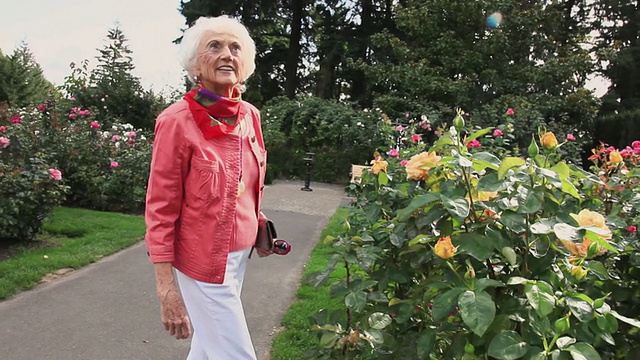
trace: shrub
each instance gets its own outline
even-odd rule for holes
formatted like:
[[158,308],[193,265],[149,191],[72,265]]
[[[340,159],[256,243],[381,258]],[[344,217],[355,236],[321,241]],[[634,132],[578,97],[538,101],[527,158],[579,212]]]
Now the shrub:
[[459,112],[453,124],[430,148],[423,142],[406,144],[388,155],[378,155],[360,183],[349,185],[357,200],[341,234],[326,239],[336,250],[326,269],[316,276],[318,286],[327,282],[335,266],[345,267],[347,276],[332,279],[331,294],[344,297],[344,309],[330,314],[321,311],[315,321],[320,343],[306,356],[317,359],[374,358],[383,359],[631,359],[640,343],[638,313],[638,225],[640,141],[621,151],[604,146],[594,150],[592,160],[597,161],[591,173],[562,159],[561,149],[571,142],[556,139],[551,132],[540,131],[528,146],[526,158],[506,154],[500,158],[476,145],[476,141],[494,132],[494,127],[472,132]]
[[69,187],[65,185],[64,173],[61,173],[51,155],[38,147],[44,142],[40,126],[41,122],[39,111],[32,108],[27,108],[20,111],[7,111],[5,118],[0,119],[0,239],[4,239],[24,241],[32,239],[40,230],[43,222],[55,206],[60,205]]

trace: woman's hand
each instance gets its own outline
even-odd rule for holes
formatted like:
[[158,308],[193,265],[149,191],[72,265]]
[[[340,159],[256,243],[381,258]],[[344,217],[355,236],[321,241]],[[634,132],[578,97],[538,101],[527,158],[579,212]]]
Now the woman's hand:
[[178,290],[171,263],[155,263],[154,267],[156,278],[156,282],[157,292],[161,307],[161,320],[166,330],[177,339],[185,339],[189,337],[191,333],[190,321],[182,298]]
[[189,337],[191,333],[190,321],[182,298],[177,289],[167,289],[159,293],[161,308],[161,320],[169,334],[176,337],[176,339],[185,339]]

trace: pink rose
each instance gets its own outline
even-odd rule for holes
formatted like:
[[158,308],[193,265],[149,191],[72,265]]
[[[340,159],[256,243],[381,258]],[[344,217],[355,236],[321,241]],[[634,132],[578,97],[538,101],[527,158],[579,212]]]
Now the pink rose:
[[90,115],[90,111],[88,110],[80,110],[79,112],[78,110],[78,115],[82,116],[86,116]]
[[75,101],[76,99],[76,98],[72,96],[72,97],[69,98],[70,101]]
[[20,116],[16,115],[12,117],[10,121],[13,124],[17,124],[22,122],[22,120]]
[[136,132],[134,131],[129,131],[128,133],[127,131],[124,135],[129,138],[135,138],[136,136]]
[[75,113],[71,113],[67,116],[71,119],[76,119],[77,115]]
[[637,155],[640,155],[640,147],[638,148],[633,148],[633,153]]
[[503,136],[503,134],[502,130],[499,129],[495,129],[493,132],[493,136],[495,137],[499,137]]
[[403,125],[398,125],[395,129],[396,131],[401,132],[405,130],[405,127],[401,126]]
[[627,226],[626,230],[632,233],[635,233],[637,231],[637,227],[634,225],[632,225],[628,227]]
[[37,106],[37,108],[40,112],[44,112],[46,109],[46,108],[45,104],[41,104]]
[[575,141],[576,139],[574,135],[569,133],[569,134],[566,135],[566,141]]
[[120,136],[118,135],[114,135],[111,137],[111,141],[114,142],[119,140],[120,138]]
[[419,134],[413,134],[411,137],[411,141],[414,143],[416,143],[420,141],[421,137],[421,135]]
[[0,131],[5,131],[6,130],[6,126],[0,126]]
[[10,140],[8,138],[4,137],[0,137],[0,147],[5,148],[10,144]]
[[605,153],[609,154],[610,153],[616,150],[616,148],[612,146],[608,146],[610,147],[605,148]]
[[632,156],[633,154],[633,150],[631,148],[627,147],[628,148],[623,149],[620,151],[620,155],[624,158],[628,158]]
[[640,148],[640,141],[637,140],[632,142],[632,146],[634,149],[639,148]]
[[400,165],[402,166],[406,166],[409,161],[405,159],[406,160],[401,160]]
[[478,148],[482,145],[481,144],[477,139],[474,139],[467,143],[466,146],[469,148]]
[[113,168],[117,168],[119,167],[119,163],[115,161],[113,161],[110,163],[110,167]]
[[100,128],[100,124],[96,121],[92,121],[90,124],[91,127],[95,129],[96,129]]
[[387,152],[387,156],[388,155],[392,157],[398,157],[399,155],[399,151],[396,149],[391,149],[391,150]]
[[51,178],[55,180],[62,180],[62,175],[61,171],[51,168],[53,169],[49,169],[49,173]]
[[510,116],[515,114],[515,112],[513,108],[508,108],[507,112],[506,110],[506,115],[509,115]]

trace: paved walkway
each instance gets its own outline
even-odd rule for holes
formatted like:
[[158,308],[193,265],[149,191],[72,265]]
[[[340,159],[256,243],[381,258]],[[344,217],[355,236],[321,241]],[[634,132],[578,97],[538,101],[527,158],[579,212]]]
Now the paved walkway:
[[[168,335],[161,325],[152,267],[147,258],[144,243],[138,243],[130,248],[100,261],[0,303],[0,360],[184,360],[190,344],[188,340],[178,341]],[[312,192],[300,191],[302,183],[279,181],[275,185],[267,186],[264,201],[264,213],[276,223],[279,236],[289,240],[293,246],[292,252],[284,257],[274,255],[263,259],[255,257],[250,261],[243,292],[243,298],[247,319],[259,360],[268,360],[272,335],[294,297],[304,265],[328,219],[343,200],[343,186],[311,183]]]

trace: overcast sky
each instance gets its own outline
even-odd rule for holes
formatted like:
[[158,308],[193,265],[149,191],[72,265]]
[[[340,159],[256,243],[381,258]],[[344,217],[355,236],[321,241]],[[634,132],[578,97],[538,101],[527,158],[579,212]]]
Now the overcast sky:
[[127,38],[135,66],[134,75],[140,77],[143,86],[147,89],[152,88],[157,91],[168,90],[172,87],[180,87],[182,83],[182,71],[177,61],[177,46],[171,42],[181,35],[181,31],[184,27],[184,19],[177,10],[181,0],[0,0],[0,48],[5,55],[11,53],[22,41],[26,41],[28,46],[43,69],[45,77],[57,85],[63,84],[64,77],[70,74],[69,63],[88,59],[91,69],[97,62],[98,48],[102,48],[108,32],[117,22]]

